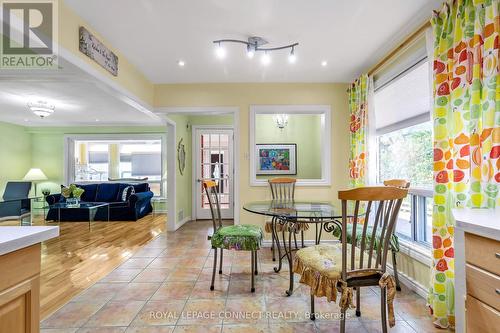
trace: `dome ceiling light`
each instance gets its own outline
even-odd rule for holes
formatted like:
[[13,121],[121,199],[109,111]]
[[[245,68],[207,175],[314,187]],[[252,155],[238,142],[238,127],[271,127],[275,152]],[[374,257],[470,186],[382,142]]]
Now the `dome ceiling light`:
[[29,102],[27,105],[28,109],[33,113],[43,119],[44,118],[53,114],[55,110],[55,106],[48,103],[49,102],[43,101],[38,101],[36,102]]
[[270,48],[262,47],[269,42],[260,37],[253,36],[255,37],[249,37],[247,41],[242,40],[230,39],[226,39],[216,40],[212,42],[216,44],[216,48],[215,52],[217,57],[220,59],[225,59],[227,52],[223,45],[225,43],[237,43],[246,45],[246,49],[248,58],[252,59],[257,52],[262,52],[261,62],[264,66],[271,64],[271,57],[270,53],[274,51],[290,49],[290,53],[288,59],[291,64],[295,63],[297,59],[295,52],[295,48],[299,45],[299,43],[295,43],[283,46]]

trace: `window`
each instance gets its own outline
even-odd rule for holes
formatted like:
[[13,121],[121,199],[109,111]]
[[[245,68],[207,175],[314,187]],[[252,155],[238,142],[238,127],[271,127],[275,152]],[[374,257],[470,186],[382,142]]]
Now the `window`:
[[433,207],[432,196],[433,170],[432,123],[430,119],[430,73],[428,61],[424,58],[405,68],[401,72],[377,87],[374,94],[376,119],[377,180],[380,184],[387,179],[408,179],[411,183],[410,195],[403,202],[396,227],[396,232],[399,236],[408,240],[426,244],[430,243],[432,238],[432,211]]
[[104,182],[110,179],[136,178],[138,179],[147,177],[152,191],[157,196],[161,196],[163,192],[164,173],[162,160],[164,143],[163,136],[152,136],[128,135],[126,139],[121,135],[105,135],[101,137],[95,136],[69,137],[67,143],[68,158],[67,173],[67,182]]

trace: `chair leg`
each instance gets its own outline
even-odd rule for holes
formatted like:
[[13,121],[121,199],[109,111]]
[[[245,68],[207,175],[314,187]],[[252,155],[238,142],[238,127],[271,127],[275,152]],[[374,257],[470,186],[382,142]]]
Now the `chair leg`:
[[301,230],[301,244],[302,248],[306,247],[304,245],[304,232],[305,231]]
[[294,243],[295,245],[295,249],[298,249],[297,237],[295,236],[297,235],[296,232],[293,232]]
[[361,316],[361,312],[360,295],[361,290],[360,287],[356,287],[356,316],[359,317]]
[[223,249],[220,249],[220,257],[219,270],[219,274],[222,274],[223,258]]
[[256,251],[255,250],[254,266],[254,275],[258,275],[258,254],[257,256],[258,252]]
[[[251,251],[251,272],[254,270],[255,266],[255,251]],[[254,274],[251,273],[251,291],[253,293],[255,292],[254,279]]]
[[391,250],[392,254],[392,258],[393,268],[396,285],[396,289],[397,291],[401,291],[400,283],[399,280],[397,267],[396,252]]
[[340,330],[340,333],[345,333],[346,325],[346,310],[348,309],[342,309],[341,312]]
[[217,264],[217,248],[214,248],[214,257],[213,270],[212,279],[211,283],[210,290],[214,290],[214,286],[215,276]]
[[310,320],[314,321],[316,319],[315,314],[315,301],[314,296],[315,295],[311,294],[311,298],[310,303],[311,301],[310,308]]
[[387,298],[386,292],[386,288],[382,288],[381,291],[381,315],[382,327],[382,331],[383,333],[387,333],[387,317],[386,310],[387,312],[387,307],[386,296]]

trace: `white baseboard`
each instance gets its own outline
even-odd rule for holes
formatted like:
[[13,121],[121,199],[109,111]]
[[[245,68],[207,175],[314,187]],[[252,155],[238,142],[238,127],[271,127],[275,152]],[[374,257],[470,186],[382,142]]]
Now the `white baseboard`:
[[177,230],[181,227],[186,223],[190,221],[191,220],[191,216],[188,216],[186,217],[182,220],[177,222],[176,225],[175,230]]
[[[404,272],[399,271],[398,276],[400,283],[404,285],[409,289],[413,291],[420,296],[426,300],[428,293],[428,288],[417,282],[417,281],[403,273]],[[320,244],[331,244],[338,243],[338,240],[322,240]],[[310,246],[315,245],[315,240],[305,240],[303,245]],[[263,241],[263,247],[271,247],[272,241],[267,239]],[[388,264],[386,269],[393,275],[393,270],[392,265]],[[298,238],[298,244],[300,244],[300,240]]]

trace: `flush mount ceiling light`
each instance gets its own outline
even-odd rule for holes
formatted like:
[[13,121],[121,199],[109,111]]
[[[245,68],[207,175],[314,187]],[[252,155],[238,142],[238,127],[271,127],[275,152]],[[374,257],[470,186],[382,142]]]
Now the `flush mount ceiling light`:
[[53,114],[55,110],[55,106],[48,103],[49,102],[43,101],[38,101],[36,102],[29,102],[27,105],[28,109],[33,113],[41,118],[44,118]]
[[300,44],[295,43],[283,46],[270,48],[261,47],[269,43],[266,40],[260,37],[249,37],[247,41],[242,40],[230,39],[226,39],[216,40],[212,42],[216,45],[216,56],[220,59],[226,58],[226,50],[223,45],[225,43],[237,43],[246,45],[246,49],[248,58],[252,59],[257,52],[263,52],[261,62],[263,65],[267,65],[271,62],[271,58],[270,53],[276,51],[290,49],[290,53],[288,59],[291,64],[296,62],[295,48]]

